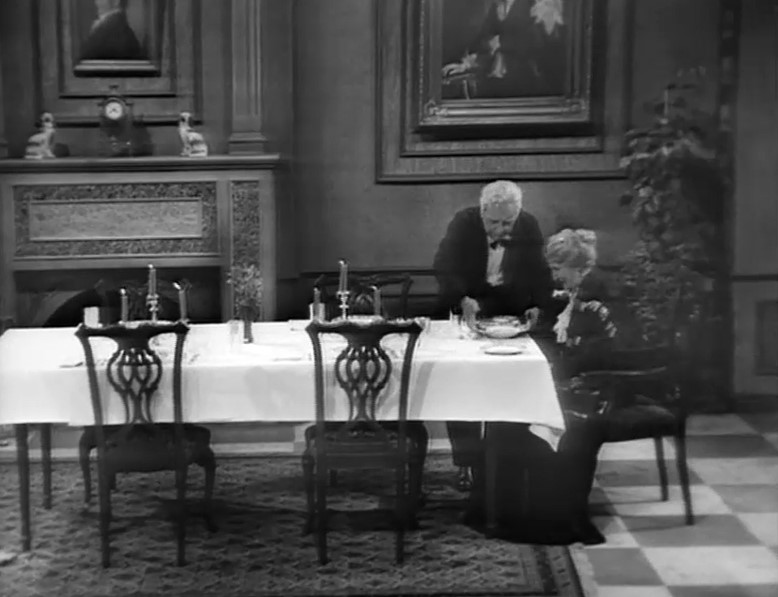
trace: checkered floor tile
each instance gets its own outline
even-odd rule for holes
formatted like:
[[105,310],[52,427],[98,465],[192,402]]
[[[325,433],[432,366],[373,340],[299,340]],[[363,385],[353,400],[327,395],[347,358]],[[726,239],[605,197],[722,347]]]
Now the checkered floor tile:
[[593,567],[600,597],[778,597],[778,412],[736,415],[698,415],[689,420],[687,447],[693,505],[696,517],[694,526],[685,525],[672,441],[664,442],[670,485],[669,500],[661,501],[654,447],[651,440],[606,445],[601,453],[596,485],[590,498],[594,521],[606,537],[607,543],[586,548]]

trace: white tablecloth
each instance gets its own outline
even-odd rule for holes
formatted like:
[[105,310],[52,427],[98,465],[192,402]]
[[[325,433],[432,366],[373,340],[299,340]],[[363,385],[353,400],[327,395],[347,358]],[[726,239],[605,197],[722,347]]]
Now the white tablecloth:
[[[255,344],[247,346],[233,340],[229,324],[193,325],[187,340],[183,372],[184,418],[191,422],[306,422],[314,420],[314,370],[310,340],[303,330],[305,322],[254,323]],[[450,322],[433,322],[417,348],[410,385],[409,418],[430,421],[461,420],[528,422],[561,431],[565,426],[547,360],[532,339],[520,338],[502,342],[522,347],[523,353],[509,356],[484,354],[483,348],[494,341],[463,339]],[[0,423],[59,423],[82,426],[94,422],[82,349],[73,328],[13,328],[0,337]],[[164,373],[153,413],[157,421],[173,420],[169,372]],[[123,422],[122,402],[112,393],[103,372],[101,385],[108,423]],[[397,410],[396,393],[390,391],[378,410],[379,418],[392,419]],[[346,415],[346,400],[327,399],[334,417]],[[97,359],[107,358],[114,344],[102,338],[96,348]],[[325,357],[334,355],[339,345],[328,339],[325,348]],[[399,347],[400,337],[386,339],[390,349]],[[164,358],[171,353],[171,347],[164,344],[158,349]],[[326,387],[335,393],[335,382],[328,376]],[[391,383],[397,384],[398,372]]]

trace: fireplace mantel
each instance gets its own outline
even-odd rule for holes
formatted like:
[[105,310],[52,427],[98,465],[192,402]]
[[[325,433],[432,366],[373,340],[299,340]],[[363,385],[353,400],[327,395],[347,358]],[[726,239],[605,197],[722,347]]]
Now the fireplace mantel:
[[[41,324],[34,316],[19,317],[20,299],[30,301],[21,279],[25,272],[60,272],[64,270],[131,270],[153,262],[164,276],[164,269],[220,268],[222,318],[232,318],[235,309],[226,274],[233,265],[257,265],[263,275],[263,319],[274,319],[276,310],[277,261],[276,238],[276,187],[281,160],[277,154],[257,155],[222,155],[196,159],[170,156],[111,159],[71,158],[44,160],[0,160],[0,315],[28,325]],[[50,312],[57,300],[57,288],[46,289]]]
[[108,172],[142,172],[146,173],[161,172],[243,170],[274,170],[280,166],[281,160],[279,154],[265,154],[261,155],[218,155],[199,158],[188,158],[176,156],[160,156],[117,158],[105,158],[79,157],[37,160],[21,159],[0,159],[0,175],[27,173],[68,173],[87,172],[91,173]]

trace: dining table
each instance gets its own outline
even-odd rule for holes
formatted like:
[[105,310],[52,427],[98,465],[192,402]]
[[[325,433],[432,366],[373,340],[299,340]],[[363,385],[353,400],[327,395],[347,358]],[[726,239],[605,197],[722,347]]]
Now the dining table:
[[[452,320],[426,321],[414,355],[409,391],[408,419],[423,421],[521,422],[554,447],[566,427],[547,357],[528,334],[506,339],[487,338]],[[305,329],[309,321],[303,320],[252,323],[253,342],[245,343],[240,321],[209,324],[190,324],[183,355],[182,370],[183,421],[202,424],[269,422],[297,424],[315,422],[313,349]],[[29,453],[26,439],[29,425],[89,426],[95,423],[83,350],[73,328],[11,328],[0,337],[0,424],[15,424],[16,430],[23,551],[31,550]],[[156,423],[173,421],[171,367],[164,368],[151,416]],[[333,420],[347,420],[350,408],[332,373],[325,381],[327,389],[326,416]],[[106,425],[125,422],[122,401],[110,398],[112,391],[103,366],[99,380]],[[378,420],[396,420],[399,394],[391,390],[399,383],[398,367],[375,411]],[[98,367],[106,363],[116,345],[108,338],[93,338],[93,349]],[[164,362],[172,363],[173,338],[158,337],[152,347]],[[346,340],[332,336],[323,345],[324,362],[333,362]],[[402,337],[384,339],[388,355],[399,358],[403,344]],[[487,470],[487,496],[494,493],[494,476]],[[487,527],[494,524],[491,500],[487,499]],[[486,462],[490,462],[488,440],[485,442]]]

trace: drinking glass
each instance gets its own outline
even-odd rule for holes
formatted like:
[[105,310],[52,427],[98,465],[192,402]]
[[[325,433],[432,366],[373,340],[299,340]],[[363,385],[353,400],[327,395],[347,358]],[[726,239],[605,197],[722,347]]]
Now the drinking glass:
[[237,319],[232,319],[228,321],[229,335],[229,346],[231,352],[236,352],[243,343],[242,321]]

